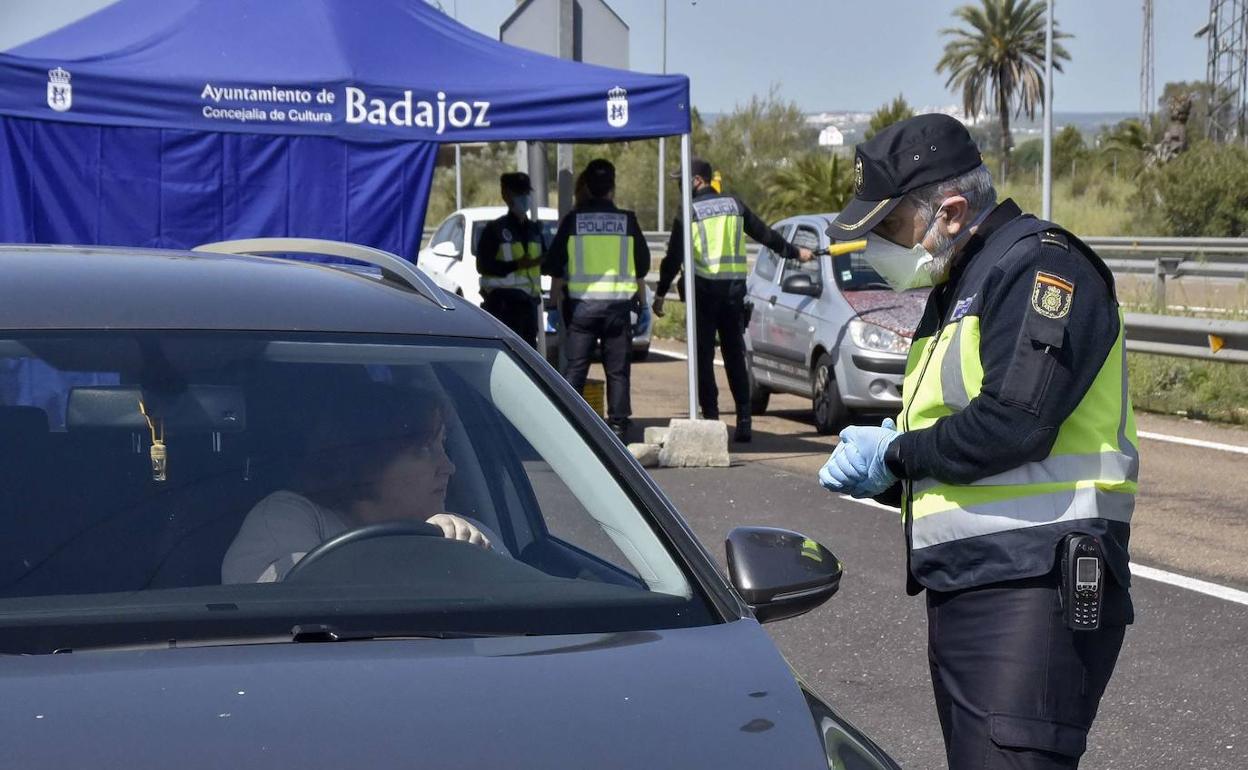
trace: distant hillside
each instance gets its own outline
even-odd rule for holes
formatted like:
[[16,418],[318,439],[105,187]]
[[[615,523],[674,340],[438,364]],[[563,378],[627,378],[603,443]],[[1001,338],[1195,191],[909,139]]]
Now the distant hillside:
[[[833,110],[807,114],[807,122],[819,128],[833,124],[843,132],[846,144],[855,144],[862,141],[863,133],[867,127],[872,113],[868,111],[844,110]],[[1103,128],[1114,125],[1125,119],[1136,117],[1136,113],[1122,112],[1069,112],[1057,111],[1054,115],[1055,132],[1069,125],[1076,126],[1089,141]],[[1040,114],[1033,122],[1023,119],[1015,121],[1012,125],[1016,142],[1039,136],[1043,133]],[[965,121],[961,111],[955,107],[920,107],[917,112],[940,112],[951,115]]]

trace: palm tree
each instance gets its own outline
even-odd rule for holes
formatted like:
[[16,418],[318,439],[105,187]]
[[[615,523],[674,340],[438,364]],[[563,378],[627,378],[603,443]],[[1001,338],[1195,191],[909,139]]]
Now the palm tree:
[[895,99],[879,108],[872,116],[863,137],[864,141],[869,140],[878,132],[891,125],[914,116],[914,111],[900,93]]
[[[1010,129],[1011,107],[1016,117],[1025,113],[1031,120],[1044,99],[1045,7],[1043,0],[980,0],[980,6],[966,5],[954,10],[954,16],[965,24],[963,28],[943,28],[940,33],[949,38],[935,71],[940,74],[949,73],[946,87],[961,91],[963,109],[968,116],[994,111],[999,121],[1002,152],[1001,173],[1003,182],[1008,174],[1008,154],[1013,145]],[[1071,37],[1054,29],[1053,68],[1061,72],[1061,61],[1070,59],[1069,54],[1056,40]]]
[[836,155],[831,155],[823,151],[815,151],[803,155],[774,171],[768,178],[764,187],[762,214],[767,218],[778,218],[798,211],[821,212],[838,212],[853,195],[852,165]]

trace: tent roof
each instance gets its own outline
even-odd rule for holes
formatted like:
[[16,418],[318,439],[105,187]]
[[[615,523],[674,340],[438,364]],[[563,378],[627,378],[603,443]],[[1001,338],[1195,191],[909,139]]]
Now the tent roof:
[[421,0],[123,0],[75,23],[0,54],[0,115],[95,124],[256,133],[327,135],[358,141],[422,140],[444,142],[536,139],[558,141],[616,140],[687,133],[690,127],[688,78],[678,75],[648,75],[567,61],[512,47],[468,29]]

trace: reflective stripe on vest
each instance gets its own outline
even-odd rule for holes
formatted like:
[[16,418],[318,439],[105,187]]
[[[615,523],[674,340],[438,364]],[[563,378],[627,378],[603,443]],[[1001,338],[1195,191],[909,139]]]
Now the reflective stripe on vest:
[[[504,276],[481,275],[480,280],[480,287],[482,291],[497,289],[514,289],[523,291],[534,297],[541,296],[541,265],[529,268],[516,270]],[[500,262],[515,262],[526,257],[542,257],[542,244],[538,242],[523,243],[516,241],[500,243],[497,258]]]
[[744,246],[744,219],[736,200],[730,197],[719,197],[706,200],[694,201],[692,205],[692,240],[695,274],[699,277],[715,280],[744,280],[748,273],[748,268]]
[[[927,479],[912,483],[902,513],[912,515],[911,534],[912,557],[922,558],[922,548],[1060,522],[1097,519],[1129,523],[1133,511],[1139,463],[1135,422],[1127,387],[1123,315],[1119,309],[1120,329],[1114,345],[1083,400],[1061,426],[1048,457],[960,486]],[[912,345],[904,383],[903,431],[923,429],[965,408],[980,392],[984,375],[979,357],[979,318],[969,315]]]
[[571,270],[568,276],[568,293],[573,299],[602,300],[627,300],[637,292],[637,281],[632,257],[634,240],[628,233],[628,219],[626,214],[612,212],[576,213]]

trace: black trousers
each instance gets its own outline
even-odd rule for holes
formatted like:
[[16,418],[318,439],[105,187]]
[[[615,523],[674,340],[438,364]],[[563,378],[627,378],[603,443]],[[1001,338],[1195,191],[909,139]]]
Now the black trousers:
[[621,424],[627,421],[631,414],[630,382],[631,374],[631,303],[627,301],[588,301],[566,300],[564,305],[566,316],[567,381],[579,392],[583,392],[594,348],[601,340],[603,364],[606,376],[608,421],[613,424]]
[[482,303],[483,308],[536,349],[538,329],[538,299],[522,291],[511,289],[493,289],[486,294]]
[[930,672],[950,770],[1067,770],[1077,767],[1086,746],[1086,737],[1122,647],[1130,600],[1124,589],[1107,585],[1102,628],[1093,632],[1073,632],[1064,623],[1055,575],[953,592],[927,592]]
[[715,347],[717,334],[738,419],[750,417],[749,381],[745,352],[744,332],[746,324],[744,297],[699,290],[696,294],[697,367],[698,375],[698,401],[703,417],[707,419],[719,419],[718,390],[714,368]]

